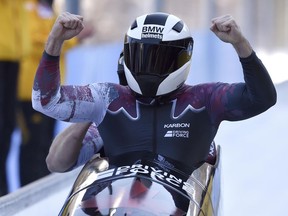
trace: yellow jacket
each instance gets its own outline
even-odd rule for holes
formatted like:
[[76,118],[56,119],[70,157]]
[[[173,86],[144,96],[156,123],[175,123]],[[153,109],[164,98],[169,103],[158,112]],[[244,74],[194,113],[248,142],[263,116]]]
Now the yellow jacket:
[[[24,100],[31,101],[31,95],[34,79],[35,74],[39,63],[42,56],[45,45],[47,38],[56,18],[56,16],[51,9],[39,4],[34,0],[30,0],[26,2],[25,7],[28,19],[28,31],[30,36],[29,38],[30,40],[25,42],[31,44],[29,51],[24,57],[21,61],[20,68],[20,74],[18,82],[18,96],[19,100]],[[73,39],[65,42],[62,51],[62,55],[60,59],[60,63],[61,77],[63,81],[65,74],[64,75],[65,68],[65,51],[77,44],[77,39]]]
[[25,44],[24,41],[27,41],[29,36],[26,30],[27,26],[26,25],[26,19],[24,5],[24,0],[0,0],[0,23],[1,27],[0,40],[0,60],[11,61],[18,61],[23,54],[29,49],[29,44]]

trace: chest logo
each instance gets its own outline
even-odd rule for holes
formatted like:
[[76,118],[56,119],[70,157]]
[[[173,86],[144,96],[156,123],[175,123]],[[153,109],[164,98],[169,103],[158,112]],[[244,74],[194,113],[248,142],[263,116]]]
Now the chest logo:
[[165,137],[169,138],[167,137],[173,138],[171,137],[182,138],[189,138],[189,131],[175,130],[168,130],[164,136]]
[[[182,122],[183,123],[178,123],[164,124],[164,128],[170,129],[171,130],[167,130],[166,134],[163,136],[169,138],[175,137],[178,138],[189,138],[189,130],[187,130],[189,127],[190,129],[190,123],[186,123]],[[186,130],[182,130],[185,128]]]

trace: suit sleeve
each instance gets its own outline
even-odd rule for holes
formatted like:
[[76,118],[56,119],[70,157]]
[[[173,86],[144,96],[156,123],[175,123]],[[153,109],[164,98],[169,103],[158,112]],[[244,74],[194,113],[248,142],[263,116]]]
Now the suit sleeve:
[[60,85],[59,57],[51,56],[44,52],[35,76],[32,92],[32,104],[34,109],[46,115],[58,120],[70,122],[81,122],[90,121],[95,122],[97,126],[103,119],[110,101],[107,100],[109,92],[109,85],[104,83],[102,84],[91,84],[84,86]]
[[233,121],[242,120],[252,117],[264,112],[275,104],[277,96],[276,92],[275,87],[271,79],[267,70],[260,59],[257,56],[254,51],[249,57],[245,58],[239,58],[243,69],[245,83],[234,83],[232,84],[218,83],[214,86],[213,91],[210,92],[209,103],[210,112],[214,120],[219,123],[220,121],[225,120]]

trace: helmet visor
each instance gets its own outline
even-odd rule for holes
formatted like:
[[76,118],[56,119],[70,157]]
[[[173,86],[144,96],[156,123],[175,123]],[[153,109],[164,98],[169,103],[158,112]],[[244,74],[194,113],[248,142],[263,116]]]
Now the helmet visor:
[[191,59],[192,51],[192,42],[188,45],[186,47],[182,46],[178,46],[165,44],[152,44],[146,43],[133,42],[129,43],[124,43],[124,61],[126,65],[133,75],[147,74],[152,75],[162,76],[166,76],[182,67],[186,63]]

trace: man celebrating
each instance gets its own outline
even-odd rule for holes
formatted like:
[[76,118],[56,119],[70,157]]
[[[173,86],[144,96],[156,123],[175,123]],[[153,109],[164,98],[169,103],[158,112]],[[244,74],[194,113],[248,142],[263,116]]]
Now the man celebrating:
[[[205,83],[192,86],[185,84],[190,68],[193,45],[193,39],[187,26],[183,21],[174,15],[163,13],[154,13],[141,16],[136,19],[129,28],[124,40],[124,69],[128,87],[113,83],[94,83],[84,86],[78,86],[60,85],[59,58],[63,42],[72,38],[79,34],[84,27],[82,17],[68,13],[64,13],[59,16],[50,33],[43,56],[35,76],[33,91],[33,108],[59,120],[71,122],[94,122],[98,129],[104,144],[105,155],[109,158],[110,164],[119,166],[132,163],[144,155],[163,155],[177,168],[189,174],[203,163],[209,154],[209,150],[220,124],[223,120],[234,121],[243,120],[257,115],[267,110],[276,103],[276,91],[269,75],[265,67],[241,32],[233,17],[226,15],[212,19],[211,29],[219,39],[232,45],[239,57],[243,70],[245,83]],[[66,148],[58,148],[66,153],[71,151],[68,144]],[[71,165],[67,170],[76,164],[74,155]]]

